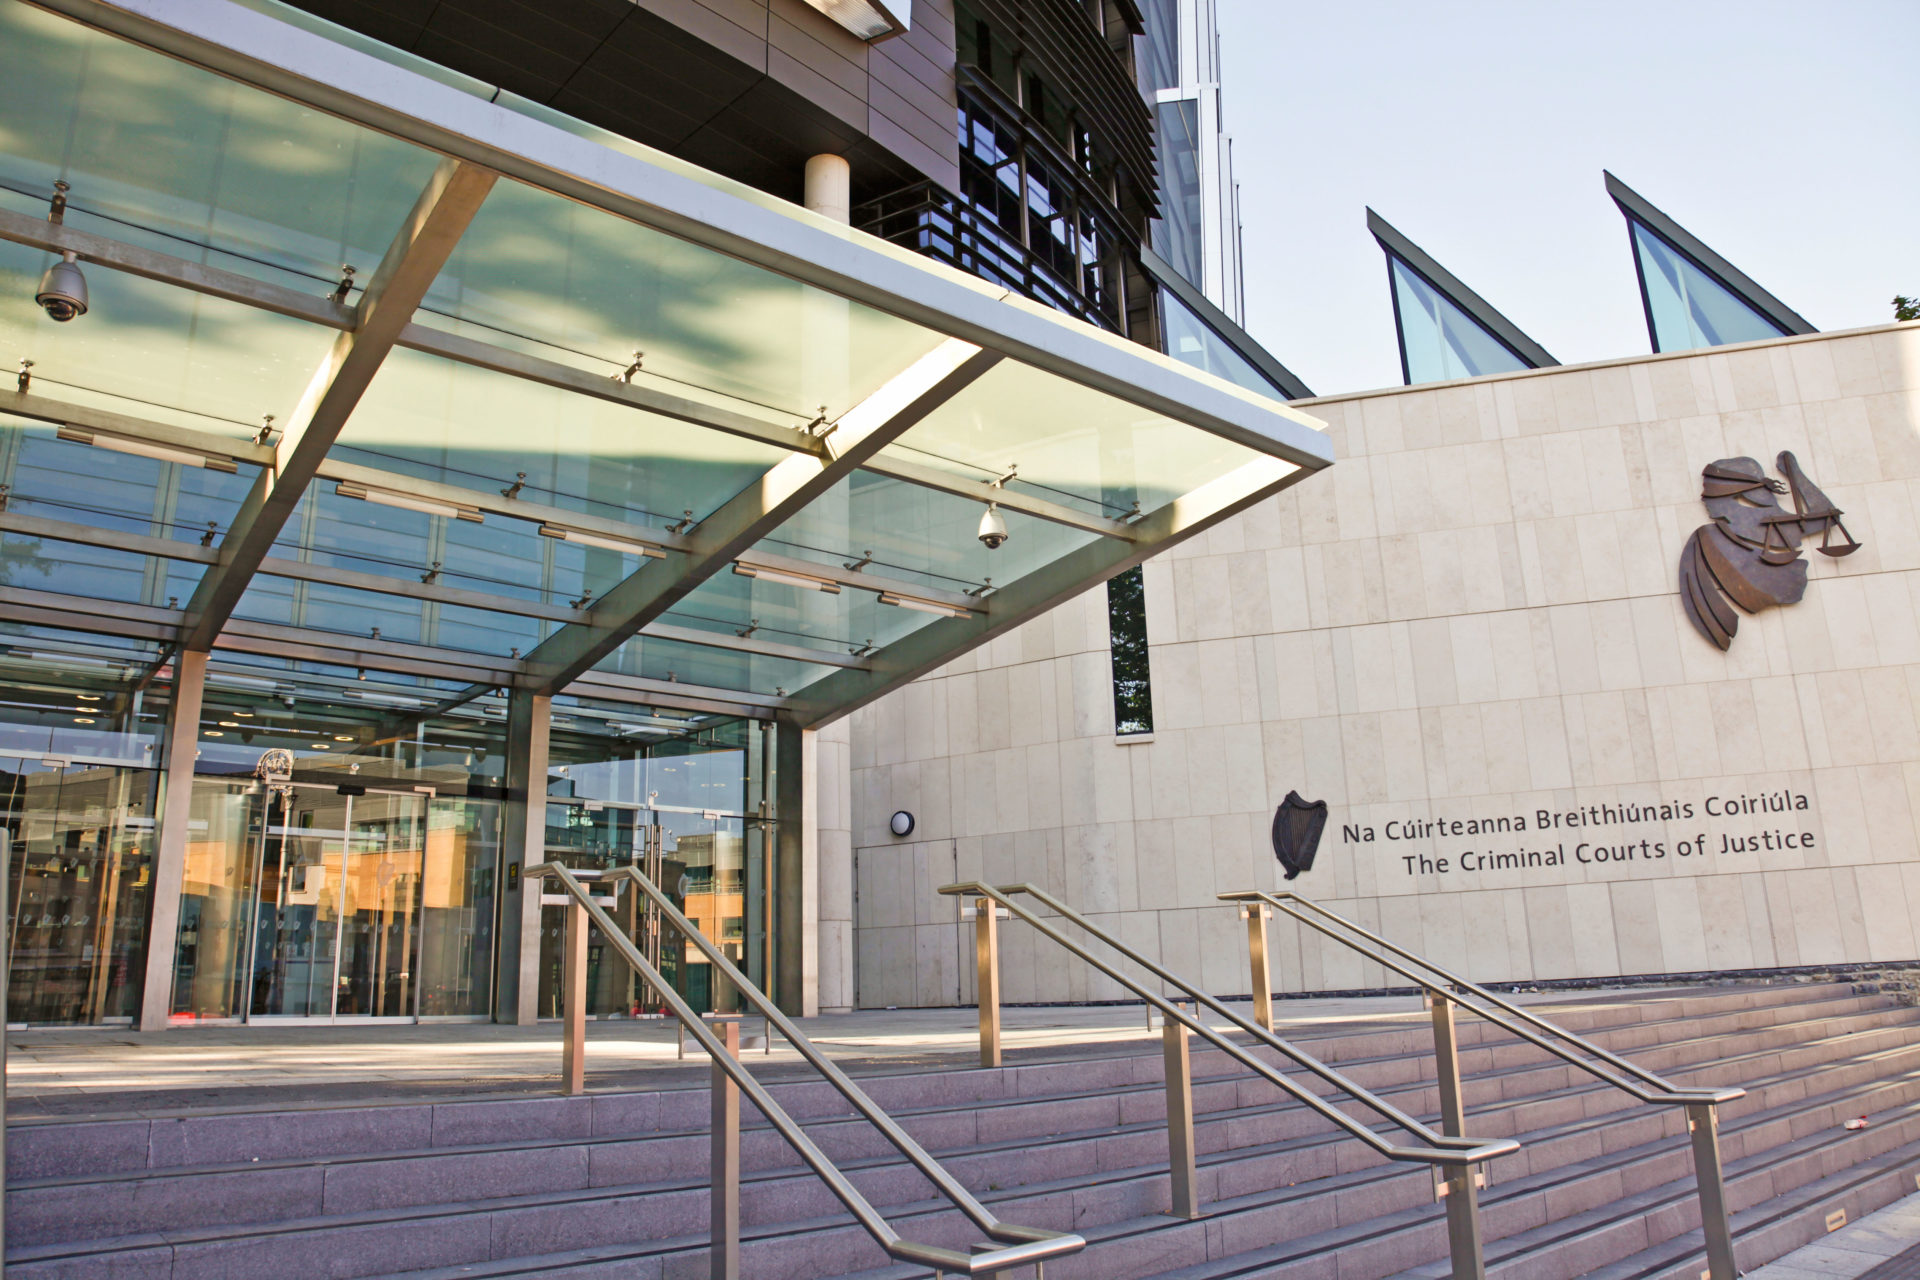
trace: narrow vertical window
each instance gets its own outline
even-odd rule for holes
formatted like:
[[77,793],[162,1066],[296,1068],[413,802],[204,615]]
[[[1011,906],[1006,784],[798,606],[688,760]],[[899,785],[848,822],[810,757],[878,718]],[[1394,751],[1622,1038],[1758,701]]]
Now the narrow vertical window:
[[1150,666],[1145,608],[1143,569],[1137,566],[1108,581],[1108,594],[1116,736],[1152,733],[1153,727]]

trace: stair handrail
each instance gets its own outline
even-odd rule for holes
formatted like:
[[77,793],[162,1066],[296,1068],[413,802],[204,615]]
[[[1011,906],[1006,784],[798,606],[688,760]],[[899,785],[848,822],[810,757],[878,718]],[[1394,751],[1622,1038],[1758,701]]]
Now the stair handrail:
[[[1263,902],[1436,995],[1444,995],[1497,1026],[1646,1103],[1664,1105],[1731,1102],[1747,1095],[1743,1088],[1714,1089],[1676,1086],[1662,1077],[1402,947],[1297,893],[1253,890],[1219,894],[1219,900],[1240,903]],[[1331,921],[1379,948],[1376,952],[1336,932],[1326,921]],[[1605,1067],[1581,1058],[1547,1038],[1552,1036],[1605,1063]],[[1492,1013],[1460,997],[1473,996],[1498,1010]],[[1432,978],[1407,966],[1419,966]]]
[[[1679,1086],[1473,983],[1297,893],[1250,890],[1216,895],[1222,900],[1237,903],[1248,917],[1256,1001],[1271,1022],[1270,983],[1266,970],[1265,908],[1273,908],[1415,983],[1427,993],[1436,1024],[1436,1053],[1441,1058],[1443,1106],[1457,1119],[1464,1119],[1451,1011],[1456,1004],[1526,1042],[1647,1104],[1685,1106],[1708,1266],[1702,1280],[1734,1280],[1737,1270],[1719,1139],[1718,1106],[1747,1096],[1743,1088],[1694,1088]],[[1450,1099],[1446,1078],[1450,1058],[1452,1079]],[[1554,1039],[1590,1055],[1584,1058]]]
[[821,1076],[892,1144],[942,1195],[994,1241],[1014,1242],[1007,1247],[970,1253],[905,1240],[740,1061],[607,914],[569,867],[548,861],[525,868],[526,879],[554,878],[618,954],[657,994],[712,1059],[891,1258],[968,1276],[987,1275],[1083,1250],[1085,1242],[1081,1236],[1003,1222],[972,1195],[839,1068],[821,1052],[781,1010],[636,867],[622,867],[594,878],[596,888],[626,878],[656,905],[664,917],[730,981],[745,1000],[757,1010]]
[[[942,886],[937,892],[953,897],[980,896],[1003,906],[1079,959],[1106,974],[1172,1019],[1389,1159],[1449,1165],[1471,1165],[1518,1152],[1520,1144],[1510,1139],[1485,1140],[1441,1134],[1294,1044],[1253,1023],[1212,996],[1117,939],[1047,892],[1031,884],[995,886],[978,881]],[[1093,954],[1014,900],[1016,895],[1029,896],[1208,1009],[1419,1140],[1421,1147],[1396,1144],[1254,1055],[1250,1051]]]

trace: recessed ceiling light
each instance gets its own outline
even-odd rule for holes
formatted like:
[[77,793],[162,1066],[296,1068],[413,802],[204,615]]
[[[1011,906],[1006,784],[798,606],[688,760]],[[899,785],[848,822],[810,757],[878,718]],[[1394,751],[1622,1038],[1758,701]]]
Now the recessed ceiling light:
[[329,750],[332,744],[325,742],[316,742],[311,744],[312,749],[325,750]]
[[240,718],[253,718],[255,713],[248,711],[235,711],[232,714]]
[[221,731],[215,730],[205,731],[202,736],[206,737],[215,738],[223,737],[224,735]]
[[97,722],[95,719],[87,717],[74,717],[74,723],[82,725],[91,725]]
[[217,723],[223,728],[236,728],[240,727],[237,721],[232,721],[224,720]]
[[334,740],[337,742],[351,742],[355,739],[350,735],[336,735]]
[[77,694],[77,698],[82,701],[87,701],[91,702],[100,700],[100,695],[86,694]]

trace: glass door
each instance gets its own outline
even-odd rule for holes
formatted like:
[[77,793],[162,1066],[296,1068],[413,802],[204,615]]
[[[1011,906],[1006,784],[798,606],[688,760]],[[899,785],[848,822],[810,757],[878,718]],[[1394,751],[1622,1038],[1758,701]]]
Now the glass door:
[[250,931],[249,990],[245,1005],[249,1018],[413,1018],[419,1015],[418,957],[428,795],[295,785],[288,794],[266,795],[268,820],[259,827],[254,922]]

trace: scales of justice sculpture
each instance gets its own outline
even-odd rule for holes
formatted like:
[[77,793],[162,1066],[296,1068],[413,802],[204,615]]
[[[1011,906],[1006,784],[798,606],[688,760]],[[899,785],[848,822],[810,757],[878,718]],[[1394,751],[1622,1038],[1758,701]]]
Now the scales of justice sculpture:
[[[1680,591],[1687,616],[1697,630],[1723,651],[1730,647],[1739,619],[1729,602],[1748,613],[1799,602],[1806,589],[1809,564],[1801,555],[1802,540],[1818,535],[1822,540],[1817,550],[1833,558],[1848,555],[1862,546],[1841,523],[1842,512],[1807,476],[1791,451],[1781,451],[1776,463],[1787,483],[1769,478],[1760,463],[1749,456],[1719,460],[1704,467],[1702,501],[1714,522],[1696,529],[1685,546],[1679,564]],[[1784,510],[1776,495],[1789,494],[1794,510]]]

